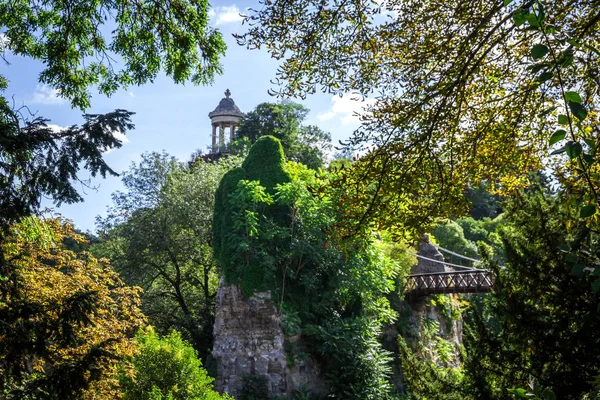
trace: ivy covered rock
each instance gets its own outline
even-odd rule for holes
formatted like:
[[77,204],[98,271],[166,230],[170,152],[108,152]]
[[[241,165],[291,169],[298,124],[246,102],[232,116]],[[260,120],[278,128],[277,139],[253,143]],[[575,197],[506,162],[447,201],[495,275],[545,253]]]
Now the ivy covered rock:
[[[272,136],[263,136],[255,142],[242,166],[228,172],[221,181],[215,196],[215,206],[213,218],[213,251],[217,262],[227,282],[241,285],[245,295],[250,295],[255,292],[267,290],[274,287],[274,271],[276,267],[272,253],[272,249],[280,250],[288,245],[289,241],[285,232],[291,220],[288,206],[276,204],[274,197],[277,185],[290,182],[291,178],[285,167],[285,158],[280,141]],[[259,235],[258,225],[265,218],[273,222],[270,231]]]
[[259,181],[262,186],[266,188],[267,192],[272,195],[275,191],[275,186],[279,184],[290,182],[291,178],[285,167],[285,159],[283,149],[280,141],[276,138],[272,136],[263,136],[254,143],[245,161],[243,162],[242,167],[246,173],[246,179]]

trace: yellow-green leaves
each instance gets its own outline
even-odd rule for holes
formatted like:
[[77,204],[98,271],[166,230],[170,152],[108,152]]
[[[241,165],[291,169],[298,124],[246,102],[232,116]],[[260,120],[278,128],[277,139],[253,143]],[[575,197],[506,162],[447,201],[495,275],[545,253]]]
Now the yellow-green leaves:
[[[56,398],[109,399],[120,398],[114,373],[118,359],[133,355],[134,347],[131,339],[136,329],[145,323],[139,307],[139,288],[126,286],[105,259],[98,260],[87,253],[75,253],[64,248],[63,243],[68,237],[80,242],[84,238],[74,232],[72,225],[54,219],[42,220],[29,219],[23,223],[12,227],[11,235],[2,241],[3,264],[11,271],[7,279],[0,282],[0,291],[3,295],[3,303],[0,309],[0,356],[3,360],[2,388],[16,398],[26,398],[25,393],[36,391],[52,393]],[[29,234],[33,226],[36,233]]]
[[[393,227],[394,232],[418,231],[432,219],[466,211],[463,193],[469,185],[477,185],[484,179],[497,191],[505,194],[527,185],[530,171],[550,168],[561,162],[560,170],[573,167],[589,153],[584,138],[597,139],[595,110],[600,103],[594,71],[600,69],[600,58],[583,44],[597,41],[596,10],[591,3],[577,2],[577,18],[572,18],[574,5],[566,0],[549,3],[538,1],[406,0],[389,3],[392,14],[380,19],[383,10],[370,1],[347,2],[335,0],[325,4],[316,0],[294,1],[274,0],[259,11],[251,12],[249,18],[254,24],[242,40],[247,46],[267,46],[273,56],[282,61],[276,93],[286,96],[303,96],[321,89],[333,94],[352,92],[377,97],[374,108],[348,142],[348,147],[364,156],[351,171],[341,174],[340,187],[348,188],[342,206],[349,226],[340,227],[339,232],[348,235],[362,230],[370,220],[374,227]],[[556,144],[568,138],[573,142],[559,151],[575,158],[548,158],[548,143]],[[585,176],[572,168],[567,175],[575,179]],[[359,23],[358,14],[364,15],[371,24]],[[573,37],[579,31],[584,37]]]

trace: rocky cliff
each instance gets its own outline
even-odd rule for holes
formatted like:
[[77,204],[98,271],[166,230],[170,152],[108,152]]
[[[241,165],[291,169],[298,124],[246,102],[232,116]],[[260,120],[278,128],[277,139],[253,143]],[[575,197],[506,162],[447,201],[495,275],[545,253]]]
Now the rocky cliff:
[[300,348],[302,345],[300,337],[285,337],[282,331],[280,315],[268,292],[256,293],[251,297],[245,297],[238,286],[226,284],[222,278],[216,298],[216,313],[215,318],[213,356],[217,365],[216,389],[238,397],[244,388],[244,379],[248,377],[259,377],[266,382],[268,393],[273,396],[291,395],[295,390],[305,390],[316,392],[324,390],[319,368],[316,362],[310,357],[289,362],[285,350],[286,344]]

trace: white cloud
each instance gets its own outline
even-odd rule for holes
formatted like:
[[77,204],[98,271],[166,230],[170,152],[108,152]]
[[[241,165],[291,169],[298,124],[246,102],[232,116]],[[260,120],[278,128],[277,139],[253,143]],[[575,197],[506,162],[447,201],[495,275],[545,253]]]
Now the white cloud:
[[240,9],[235,5],[230,6],[215,7],[214,9],[209,10],[209,17],[215,20],[215,25],[221,25],[231,23],[237,23],[242,21],[244,19],[240,15]]
[[129,96],[133,98],[135,98],[136,97],[134,93],[133,92],[129,92]]
[[58,125],[54,124],[48,124],[47,127],[51,129],[55,132],[59,132],[65,129],[67,129],[67,127],[62,127]]
[[10,44],[10,40],[9,39],[4,33],[0,33],[0,51],[5,52],[3,51],[7,50]]
[[337,96],[332,97],[332,105],[330,110],[318,115],[317,118],[322,121],[330,120],[336,117],[340,119],[343,124],[351,124],[360,122],[360,116],[365,114],[364,108],[372,105],[375,103],[375,99],[363,99],[360,96],[351,94],[346,94],[341,97]]
[[125,134],[118,131],[113,131],[113,135],[116,139],[121,140],[121,141],[123,144],[127,144],[131,142]]
[[37,85],[36,90],[33,95],[32,102],[36,104],[41,104],[54,105],[63,104],[65,101],[65,99],[61,98],[58,90],[50,87],[45,84],[43,85]]
[[[125,134],[118,131],[113,131],[113,133],[112,133],[115,138],[121,141],[123,145],[130,143],[130,141],[126,135]],[[108,154],[116,150],[116,148],[112,148],[103,152],[104,155]]]

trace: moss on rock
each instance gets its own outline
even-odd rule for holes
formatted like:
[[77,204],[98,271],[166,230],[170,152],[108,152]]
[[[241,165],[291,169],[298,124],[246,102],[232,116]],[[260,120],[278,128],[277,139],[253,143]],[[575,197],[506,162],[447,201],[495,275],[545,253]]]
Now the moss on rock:
[[[232,194],[236,191],[240,180],[259,181],[261,186],[265,187],[266,192],[271,195],[275,194],[275,188],[278,184],[290,182],[291,178],[285,167],[285,159],[283,149],[279,140],[272,136],[263,136],[254,143],[241,167],[230,171],[223,177],[216,192],[213,219],[213,241],[212,245],[215,258],[228,283],[241,284],[246,295],[258,290],[263,290],[269,286],[266,282],[268,277],[262,275],[269,275],[267,271],[262,274],[257,274],[255,270],[262,267],[263,262],[248,261],[258,265],[243,265],[249,262],[235,259],[237,242],[231,237],[235,237],[232,209],[230,200]],[[281,227],[289,226],[291,220],[288,207],[276,204],[264,207],[261,213]],[[253,279],[249,279],[248,275],[251,275]],[[269,258],[267,253],[264,258]]]

